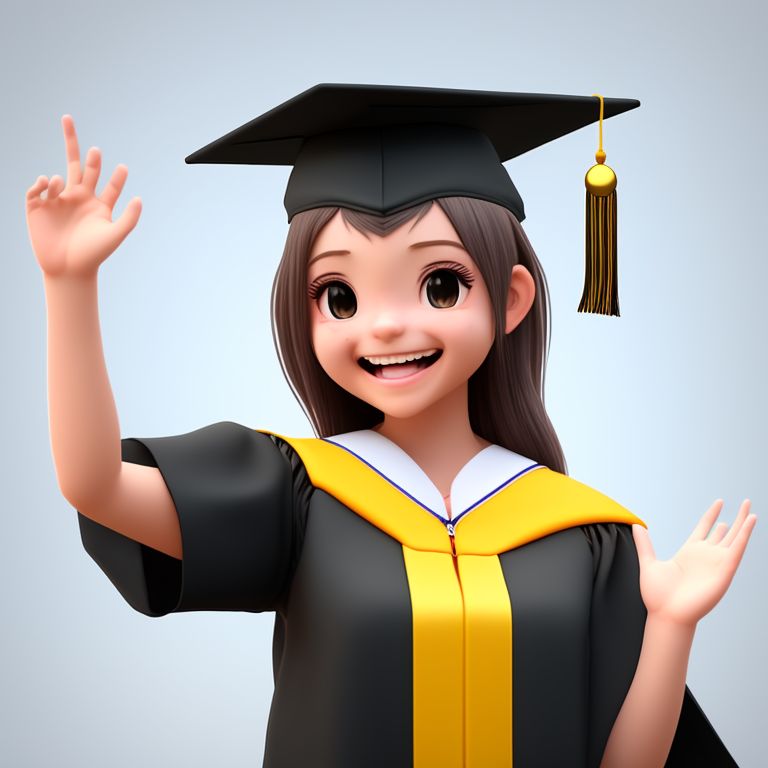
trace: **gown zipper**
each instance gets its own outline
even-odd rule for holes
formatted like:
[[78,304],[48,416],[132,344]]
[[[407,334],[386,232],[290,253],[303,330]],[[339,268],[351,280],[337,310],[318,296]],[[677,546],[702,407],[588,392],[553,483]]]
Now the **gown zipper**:
[[450,523],[446,523],[446,529],[449,536],[452,552],[453,557],[456,558],[455,535],[455,528],[454,524],[449,522]]

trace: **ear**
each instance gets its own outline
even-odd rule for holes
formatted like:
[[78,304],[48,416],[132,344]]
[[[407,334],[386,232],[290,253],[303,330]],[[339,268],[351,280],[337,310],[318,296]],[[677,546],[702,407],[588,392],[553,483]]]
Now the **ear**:
[[527,268],[522,265],[515,265],[512,270],[507,297],[505,329],[506,334],[511,333],[522,321],[528,313],[534,301],[536,292],[534,280]]

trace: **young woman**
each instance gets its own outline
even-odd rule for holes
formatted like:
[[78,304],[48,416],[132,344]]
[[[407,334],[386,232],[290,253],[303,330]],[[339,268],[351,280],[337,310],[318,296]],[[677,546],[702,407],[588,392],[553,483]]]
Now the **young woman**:
[[[733,525],[715,524],[723,504],[715,502],[671,561],[657,562],[643,524],[619,504],[567,477],[561,448],[541,402],[548,315],[544,275],[521,228],[522,206],[514,190],[486,162],[487,143],[474,127],[448,125],[447,113],[426,125],[411,112],[404,119],[348,127],[317,131],[289,153],[296,167],[285,199],[292,222],[273,293],[275,336],[284,371],[321,439],[291,439],[224,422],[179,437],[122,440],[101,348],[96,301],[97,269],[139,221],[140,202],[133,199],[115,222],[110,219],[127,175],[122,165],[97,197],[100,153],[91,148],[82,170],[73,121],[64,117],[68,179],[40,177],[27,194],[29,231],[44,276],[49,316],[49,405],[53,449],[61,492],[79,510],[84,545],[132,606],[152,617],[182,610],[275,610],[275,689],[264,756],[266,766],[590,766],[733,765],[684,684],[695,624],[720,600],[734,575],[756,520],[745,501]],[[346,86],[325,93],[337,112],[362,95]],[[433,99],[426,89],[396,89],[404,101]],[[243,135],[212,145],[217,151],[240,153]],[[466,102],[502,96],[439,92]],[[291,101],[277,116],[284,120],[298,100]]]

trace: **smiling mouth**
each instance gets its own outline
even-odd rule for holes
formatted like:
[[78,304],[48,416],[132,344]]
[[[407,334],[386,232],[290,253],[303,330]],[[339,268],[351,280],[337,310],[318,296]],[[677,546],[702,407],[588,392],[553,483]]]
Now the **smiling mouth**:
[[404,378],[433,365],[442,356],[442,350],[433,349],[422,352],[409,353],[400,355],[389,355],[361,357],[357,362],[365,371],[379,378],[386,379],[395,379]]

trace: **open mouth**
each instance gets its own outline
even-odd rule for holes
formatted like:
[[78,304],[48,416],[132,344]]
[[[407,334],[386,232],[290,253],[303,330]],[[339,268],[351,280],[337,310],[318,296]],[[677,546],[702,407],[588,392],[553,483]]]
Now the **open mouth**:
[[400,379],[414,374],[433,365],[442,356],[442,350],[433,349],[424,351],[399,355],[361,357],[357,362],[364,370],[378,378],[387,379]]

